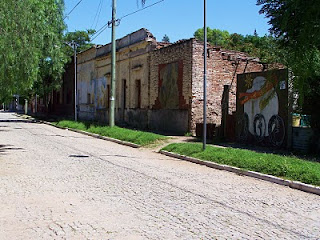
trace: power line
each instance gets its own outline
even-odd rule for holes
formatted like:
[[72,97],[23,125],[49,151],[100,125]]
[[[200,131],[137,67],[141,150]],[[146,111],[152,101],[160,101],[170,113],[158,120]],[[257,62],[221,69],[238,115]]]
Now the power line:
[[80,0],[72,9],[64,18],[63,20],[65,20],[74,10],[83,0]]
[[98,24],[100,16],[102,10],[102,6],[103,0],[101,0],[101,5],[100,10],[98,15],[97,20],[95,27],[96,28]]
[[161,0],[159,1],[154,3],[138,10],[131,13],[125,15],[118,19],[120,19],[120,20],[131,15],[132,15],[136,13],[144,10],[160,3],[164,1],[165,0]]
[[100,0],[96,13],[91,26],[90,28],[92,29],[93,26],[96,21],[95,29],[97,26],[99,18],[102,8],[102,1],[104,0]]
[[108,23],[104,25],[98,30],[94,33],[91,35],[93,36],[97,34],[99,32],[106,26],[108,25]]
[[[159,1],[154,3],[138,10],[125,15],[120,18],[116,20],[116,24],[119,25],[121,20],[124,18],[125,18],[139,12],[151,7],[160,3],[166,0],[161,0]],[[97,31],[91,36],[94,37],[90,40],[93,41],[95,39],[103,32],[112,24],[112,21],[109,21],[108,23],[104,25]]]
[[93,41],[95,39],[103,32],[108,28],[108,23],[106,24],[100,28],[97,32],[92,35],[93,38],[90,40]]

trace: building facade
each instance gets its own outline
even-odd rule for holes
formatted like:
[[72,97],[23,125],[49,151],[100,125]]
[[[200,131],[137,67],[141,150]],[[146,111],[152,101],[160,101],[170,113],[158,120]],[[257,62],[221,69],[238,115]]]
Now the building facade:
[[[202,123],[203,101],[203,44],[195,39],[182,40],[172,44],[158,42],[148,30],[141,29],[122,38],[117,41],[116,80],[116,124],[126,124],[133,127],[177,134],[182,134],[189,132],[195,134],[197,125]],[[251,58],[243,53],[224,50],[217,47],[208,46],[207,79],[207,122],[214,125],[219,129],[222,123],[224,108],[228,114],[236,110],[236,84],[237,74],[249,72],[256,72],[263,71],[263,65],[256,59]],[[96,46],[83,52],[78,55],[77,75],[78,81],[77,87],[78,95],[79,118],[83,120],[96,120],[107,123],[109,109],[111,66],[111,43],[103,46]]]

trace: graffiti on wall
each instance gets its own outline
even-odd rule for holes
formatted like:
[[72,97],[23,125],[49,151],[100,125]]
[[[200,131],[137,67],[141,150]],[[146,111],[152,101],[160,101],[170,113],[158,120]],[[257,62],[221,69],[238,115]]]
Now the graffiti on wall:
[[95,101],[94,101],[96,110],[97,109],[102,109],[106,108],[107,96],[107,90],[106,81],[106,77],[100,77],[102,78],[94,79],[93,81],[94,89],[94,93]]
[[264,145],[271,145],[276,147],[280,147],[284,144],[286,137],[287,100],[287,79],[283,70],[278,70],[279,72],[275,71],[262,73],[255,73],[243,74],[238,77],[237,111],[238,115],[237,127],[238,139],[243,142],[249,142],[258,143]]
[[153,107],[155,109],[187,109],[188,107],[182,93],[183,77],[183,61],[177,61],[171,63],[163,64],[159,64],[158,83],[158,96],[155,103]]
[[106,77],[102,77],[97,79],[92,79],[91,81],[87,82],[79,82],[78,84],[78,88],[80,91],[81,89],[79,98],[80,104],[93,105],[95,106],[95,109],[102,109],[106,108],[107,96],[107,90],[106,81],[107,83]]

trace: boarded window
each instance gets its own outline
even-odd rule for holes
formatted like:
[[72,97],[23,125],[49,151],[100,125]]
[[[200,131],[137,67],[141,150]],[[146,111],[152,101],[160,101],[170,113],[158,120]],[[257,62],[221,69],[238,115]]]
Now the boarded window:
[[71,90],[68,90],[67,93],[67,104],[71,104],[72,103],[72,99],[71,101],[72,97],[72,93]]
[[136,98],[135,103],[136,101],[136,108],[141,108],[141,82],[140,80],[136,80],[136,87],[135,92]]
[[126,87],[127,87],[126,83],[126,79],[123,79],[122,82],[122,107],[120,107],[124,110],[126,107]]
[[106,107],[109,108],[110,106],[110,86],[108,83],[107,88],[107,98]]

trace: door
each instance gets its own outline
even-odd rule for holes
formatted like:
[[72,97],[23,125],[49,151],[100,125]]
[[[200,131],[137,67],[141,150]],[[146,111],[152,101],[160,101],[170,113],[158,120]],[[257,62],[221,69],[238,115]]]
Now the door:
[[122,82],[122,90],[121,105],[121,121],[124,122],[125,120],[125,116],[126,100],[126,79],[123,79]]

